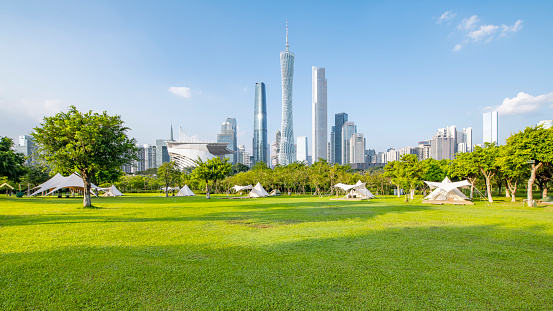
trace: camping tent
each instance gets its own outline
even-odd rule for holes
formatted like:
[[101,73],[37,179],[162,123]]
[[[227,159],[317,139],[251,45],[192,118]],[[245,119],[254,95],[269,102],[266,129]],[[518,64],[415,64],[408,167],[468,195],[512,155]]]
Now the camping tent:
[[366,188],[365,183],[363,183],[359,180],[356,184],[352,185],[349,185],[341,183],[336,184],[335,187],[339,188],[347,192],[345,198],[354,198],[369,199],[374,198],[374,195]]
[[180,189],[176,196],[195,196],[195,195],[187,185],[186,185]]
[[[59,182],[55,184],[47,194],[47,195],[51,194],[59,189],[68,188],[72,190],[78,190],[83,191],[84,189],[84,182],[78,174],[74,173],[67,177],[63,177]],[[100,188],[93,184],[91,184],[90,191],[92,193],[96,196],[98,195],[92,191],[95,190],[99,190]],[[35,191],[35,193],[33,195],[37,193]]]
[[453,182],[447,177],[441,182],[434,182],[424,181],[431,189],[435,189],[429,195],[425,197],[422,203],[443,204],[464,204],[473,205],[474,203],[470,202],[468,197],[461,192],[458,188],[461,187],[463,188],[472,186],[469,182],[465,180],[457,182]]
[[249,195],[247,196],[252,197],[265,197],[269,196],[269,195],[262,186],[259,182],[253,188]]
[[231,188],[233,189],[237,192],[239,192],[245,190],[249,190],[253,189],[252,185],[242,186],[236,185]]
[[104,188],[100,188],[98,189],[102,190],[106,192],[102,195],[105,196],[111,196],[115,197],[124,195],[115,187],[115,185],[110,186],[112,187]]

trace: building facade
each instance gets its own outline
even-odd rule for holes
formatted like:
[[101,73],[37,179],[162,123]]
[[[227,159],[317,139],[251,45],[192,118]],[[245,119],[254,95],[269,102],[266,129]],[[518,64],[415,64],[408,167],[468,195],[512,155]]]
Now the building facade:
[[279,155],[279,163],[282,165],[287,165],[296,161],[296,159],[294,142],[292,102],[293,89],[294,59],[294,54],[289,51],[288,36],[288,27],[286,24],[286,44],[285,46],[286,50],[280,53],[282,88],[282,116],[281,135]]
[[457,144],[457,132],[455,126],[449,126],[449,127],[438,129],[437,133],[430,141],[431,145],[430,150],[430,157],[436,160],[448,159],[453,160],[456,152]]
[[167,150],[166,141],[165,139],[157,139],[156,142],[156,150],[155,148],[156,154],[156,163],[154,167],[159,168],[163,163],[170,162],[170,157]]
[[297,152],[296,150],[297,157],[297,161],[306,163],[307,164],[309,163],[308,158],[308,140],[307,136],[301,136],[297,137]]
[[365,141],[363,133],[353,133],[350,139],[349,143],[350,151],[349,150],[350,158],[349,163],[357,165],[365,163]]
[[335,115],[335,124],[333,128],[333,132],[331,134],[331,138],[333,138],[333,143],[334,145],[333,150],[334,154],[332,163],[344,164],[342,161],[342,147],[343,143],[342,138],[342,128],[344,123],[348,121],[348,113],[339,113]]
[[315,162],[320,158],[323,159],[327,159],[327,85],[327,81],[325,77],[325,68],[321,68],[314,66],[312,68],[312,156]]
[[253,149],[254,164],[260,161],[262,161],[267,164],[269,163],[269,155],[267,135],[267,118],[266,95],[265,84],[262,82],[257,82],[255,86],[254,118],[254,126]]
[[20,135],[18,138],[18,144],[14,146],[14,150],[18,153],[22,153],[25,157],[25,161],[23,164],[28,166],[34,164],[36,160],[35,152],[37,151],[37,147],[32,136],[28,135]]
[[497,145],[498,143],[498,112],[496,111],[491,112],[483,113],[483,142],[493,143],[494,141]]
[[221,126],[221,133],[217,135],[217,143],[228,143],[227,148],[235,152],[230,154],[225,155],[229,160],[230,163],[233,164],[237,163],[238,154],[237,150],[237,126],[235,118],[227,118],[225,122]]
[[348,121],[343,124],[341,134],[342,145],[341,148],[341,164],[346,164],[351,163],[350,156],[350,140],[354,133],[357,133],[356,127],[353,121]]

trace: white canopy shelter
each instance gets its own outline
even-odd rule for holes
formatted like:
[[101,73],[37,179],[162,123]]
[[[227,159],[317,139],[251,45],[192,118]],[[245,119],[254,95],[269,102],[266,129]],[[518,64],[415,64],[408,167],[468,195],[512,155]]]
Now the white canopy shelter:
[[475,204],[469,201],[470,199],[465,195],[457,188],[464,188],[472,186],[468,181],[465,180],[457,182],[453,182],[447,177],[441,182],[434,182],[424,181],[431,189],[435,189],[429,195],[425,197],[423,203],[444,204],[468,204],[470,205]]
[[59,173],[57,173],[57,174],[45,182],[38,186],[34,188],[33,189],[39,188],[30,196],[32,196],[54,188],[58,183],[62,181],[65,177],[63,176]]
[[[56,191],[60,189],[67,188],[74,190],[79,190],[84,191],[84,182],[78,174],[74,173],[69,176],[60,178],[58,182],[51,186],[45,190],[51,190],[46,194],[49,195]],[[93,184],[91,184],[90,191],[92,193],[96,196],[96,195],[93,191],[94,189],[99,190],[100,188]],[[38,191],[32,194],[34,195],[37,194]]]
[[253,189],[253,186],[252,185],[242,186],[236,185],[231,188],[233,189],[237,192],[239,192],[245,190],[249,190]]
[[259,182],[253,188],[249,195],[249,197],[268,197],[269,195],[262,186]]
[[336,184],[335,187],[339,188],[349,193],[344,197],[346,198],[354,198],[369,199],[374,198],[374,195],[366,188],[365,183],[363,183],[359,180],[356,184],[352,185],[349,185],[341,183]]
[[123,195],[113,184],[111,187],[105,188],[101,188],[99,189],[104,191],[106,192],[102,195],[105,196],[112,196],[114,197],[121,196]]
[[186,185],[180,189],[176,196],[195,196],[195,195],[187,185]]

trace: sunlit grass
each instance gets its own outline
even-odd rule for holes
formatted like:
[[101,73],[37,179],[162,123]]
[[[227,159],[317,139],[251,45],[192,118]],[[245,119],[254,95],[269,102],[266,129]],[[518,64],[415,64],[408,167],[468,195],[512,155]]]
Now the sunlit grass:
[[428,205],[403,203],[403,198],[387,197],[370,201],[334,201],[327,197],[276,197],[257,199],[229,200],[220,195],[208,201],[203,197],[165,197],[135,194],[123,197],[92,199],[98,209],[84,209],[80,198],[28,198],[0,197],[0,309],[147,309],[151,310],[172,309],[352,309],[474,309],[550,309],[553,303],[553,208],[524,208],[520,202],[512,204],[500,197],[492,206],[478,200],[475,206]]

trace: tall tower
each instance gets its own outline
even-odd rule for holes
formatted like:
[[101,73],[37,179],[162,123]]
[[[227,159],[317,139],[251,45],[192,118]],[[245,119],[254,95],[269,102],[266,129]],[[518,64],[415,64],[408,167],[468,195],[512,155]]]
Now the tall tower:
[[267,118],[266,99],[266,95],[265,86],[263,82],[257,82],[255,88],[254,118],[254,126],[253,149],[253,154],[254,164],[260,161],[262,161],[269,165],[268,159],[267,136]]
[[312,151],[313,161],[316,162],[319,158],[323,159],[327,159],[327,81],[325,77],[325,68],[321,68],[313,66],[312,69],[312,145]]
[[486,142],[499,144],[498,139],[498,112],[496,111],[491,112],[483,113],[483,143],[487,143]]
[[342,128],[344,124],[344,123],[348,121],[348,114],[346,113],[337,113],[339,114],[335,114],[334,139],[334,149],[333,147],[334,155],[334,163],[343,164],[342,159],[342,142],[343,144],[342,135]]
[[222,143],[228,143],[227,148],[235,152],[231,154],[225,155],[225,157],[229,158],[229,162],[232,164],[236,164],[238,159],[237,136],[237,127],[236,118],[227,118],[225,122],[221,126],[221,133],[217,135],[217,142]]
[[292,90],[293,82],[294,60],[294,54],[289,51],[288,36],[288,31],[287,20],[286,23],[286,50],[280,53],[282,85],[282,116],[281,137],[279,159],[279,164],[284,166],[296,161],[294,142],[293,124],[292,103]]

